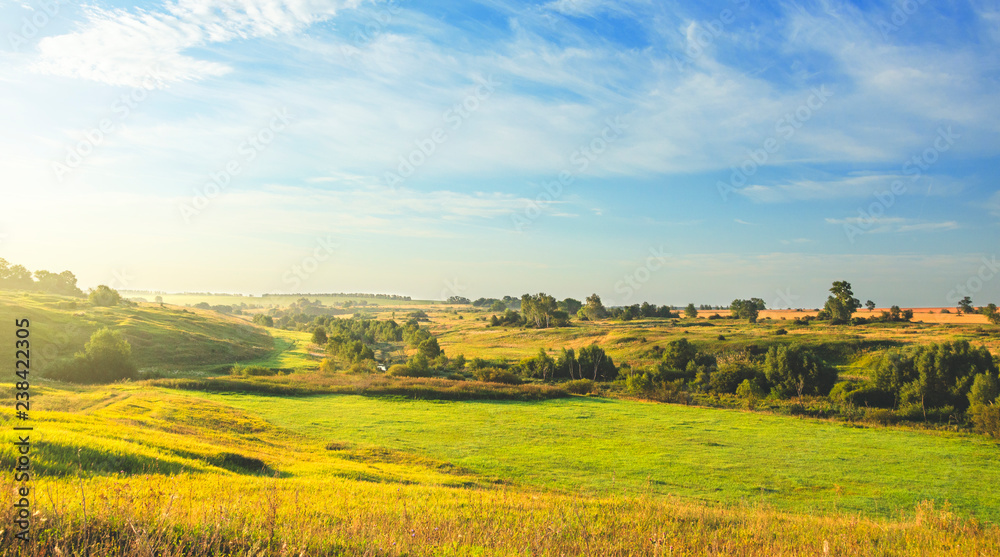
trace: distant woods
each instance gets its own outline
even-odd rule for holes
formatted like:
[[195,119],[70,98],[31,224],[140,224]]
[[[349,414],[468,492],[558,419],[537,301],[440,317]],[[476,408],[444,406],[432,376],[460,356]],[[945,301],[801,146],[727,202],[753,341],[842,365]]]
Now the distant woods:
[[42,270],[37,271],[33,273],[21,265],[12,265],[4,259],[0,258],[0,289],[9,290],[22,290],[43,292],[68,296],[83,297],[84,293],[78,288],[76,276],[70,270],[58,273]]

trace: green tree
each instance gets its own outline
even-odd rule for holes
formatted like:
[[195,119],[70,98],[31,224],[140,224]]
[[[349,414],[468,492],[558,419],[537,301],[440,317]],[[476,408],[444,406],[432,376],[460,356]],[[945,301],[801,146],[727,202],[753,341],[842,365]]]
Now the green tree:
[[874,311],[876,305],[872,300],[868,300],[867,302],[866,300],[865,306],[868,310],[870,312]]
[[855,311],[861,307],[860,301],[854,297],[850,283],[846,281],[835,281],[830,290],[832,294],[828,299],[824,307],[824,311],[829,317],[832,324],[845,324],[850,322],[851,317]]
[[735,299],[730,305],[730,309],[734,317],[738,319],[746,319],[751,323],[755,323],[758,317],[760,311],[764,310],[766,306],[763,300],[759,298],[753,298],[746,300]]
[[502,312],[508,310],[507,305],[503,302],[499,300],[496,300],[490,305],[489,310],[493,312]]
[[133,359],[131,346],[121,334],[106,327],[93,333],[82,352],[76,354],[72,361],[58,364],[50,374],[51,378],[77,383],[108,383],[137,377],[137,367]]
[[47,292],[69,296],[74,296],[83,297],[83,292],[78,288],[76,277],[69,271],[64,271],[58,274],[47,271],[42,270],[34,272],[34,275],[37,281],[35,288],[40,291]]
[[1000,381],[994,374],[988,373],[980,373],[975,376],[974,380],[967,396],[970,404],[970,408],[974,408],[978,406],[992,404],[1000,394]]
[[586,304],[581,311],[583,312],[586,318],[592,321],[599,319],[602,319],[607,316],[607,311],[603,305],[600,297],[595,293],[586,298]]
[[1000,324],[1000,314],[995,303],[991,303],[986,306],[980,309],[980,313],[986,316],[989,321],[994,324]]
[[767,379],[772,385],[774,391],[783,396],[792,396],[815,395],[824,396],[828,394],[836,381],[837,375],[836,369],[828,365],[810,351],[794,345],[778,347],[771,347],[766,356],[764,369]]
[[272,316],[264,314],[255,314],[252,319],[252,322],[258,325],[269,327],[274,327],[274,320]]
[[584,378],[589,378],[595,381],[610,381],[615,379],[618,374],[618,370],[611,357],[606,354],[603,349],[599,348],[596,344],[580,348],[577,362],[580,371]]
[[122,299],[119,293],[115,290],[105,285],[100,285],[89,293],[88,299],[93,305],[106,307],[119,305],[121,303]]
[[442,352],[442,351],[436,338],[430,338],[421,342],[418,348],[419,353],[425,356],[426,358],[431,359],[437,358]]
[[688,318],[696,318],[698,314],[698,311],[693,303],[689,303],[685,310],[685,316]]
[[575,299],[571,298],[567,298],[558,303],[559,309],[566,312],[570,315],[576,315],[583,307],[583,303]]
[[958,302],[957,308],[959,314],[966,313],[966,314],[973,313],[974,309],[971,298],[969,296],[965,296],[962,300]]
[[11,290],[29,290],[34,289],[35,285],[31,272],[21,265],[10,265],[5,259],[0,259],[0,288]]
[[552,323],[555,312],[558,311],[558,305],[554,297],[544,293],[540,293],[534,296],[528,294],[524,294],[521,299],[521,312],[525,319],[534,323],[536,328],[548,328]]
[[316,327],[313,331],[311,339],[313,343],[321,346],[325,345],[328,341],[328,336],[325,327]]

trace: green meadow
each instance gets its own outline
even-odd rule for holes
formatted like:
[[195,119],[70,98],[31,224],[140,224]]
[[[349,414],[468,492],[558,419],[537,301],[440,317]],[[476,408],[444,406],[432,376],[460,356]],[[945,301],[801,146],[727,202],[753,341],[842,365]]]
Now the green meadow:
[[[1000,448],[995,440],[948,426],[890,425],[788,416],[775,412],[638,401],[607,384],[588,396],[571,395],[558,384],[501,385],[477,382],[472,376],[405,378],[323,369],[323,350],[308,331],[256,326],[249,315],[228,315],[169,303],[97,308],[83,300],[36,293],[0,292],[0,336],[11,338],[14,317],[31,319],[33,365],[31,418],[35,477],[35,545],[15,551],[11,528],[0,531],[0,555],[587,555],[986,555],[1000,552]],[[745,350],[797,341],[811,346],[840,368],[841,377],[865,377],[881,350],[963,338],[996,350],[996,328],[957,324],[899,324],[852,329],[815,325],[795,328],[777,320],[753,324],[701,319],[576,322],[572,327],[544,330],[484,327],[490,313],[439,305],[425,307],[428,327],[449,356],[483,357],[505,365],[538,353],[599,343],[616,362],[640,366],[655,361],[653,348],[683,337],[707,351]],[[141,379],[105,385],[77,385],[41,379],[47,364],[80,351],[93,332],[106,325],[130,342]],[[16,464],[12,416],[5,413],[0,462],[8,470]],[[235,363],[282,370],[272,377],[232,377],[228,367]],[[374,310],[378,318],[405,319],[406,308]],[[12,383],[0,391],[0,406],[14,407]],[[7,504],[0,519],[10,523],[14,509]]]
[[673,495],[709,502],[733,503],[750,502],[796,512],[848,513],[891,518],[925,500],[947,502],[963,514],[994,522],[1000,520],[1000,492],[982,487],[1000,483],[1000,451],[995,443],[975,436],[857,427],[815,420],[729,410],[582,397],[535,402],[406,400],[352,396],[272,397],[222,394],[211,396],[211,400],[230,405],[318,441],[333,441],[355,446],[386,447],[452,463],[480,474],[496,476],[526,486],[595,495],[617,493]]

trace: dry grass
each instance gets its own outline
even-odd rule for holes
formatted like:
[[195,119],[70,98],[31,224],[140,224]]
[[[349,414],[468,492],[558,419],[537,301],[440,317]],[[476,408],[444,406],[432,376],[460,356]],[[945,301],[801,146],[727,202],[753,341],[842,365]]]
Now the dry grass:
[[[145,556],[274,555],[603,555],[731,555],[748,556],[835,555],[975,556],[996,554],[1000,547],[1000,530],[959,519],[947,510],[921,503],[913,518],[880,521],[848,517],[819,517],[792,515],[757,506],[711,507],[697,503],[641,497],[586,498],[505,489],[469,489],[369,483],[339,479],[307,480],[202,475],[115,477],[86,480],[39,480],[32,544],[18,545],[9,526],[0,536],[0,555],[48,556],[53,555]],[[12,508],[4,505],[0,519],[10,525]]]

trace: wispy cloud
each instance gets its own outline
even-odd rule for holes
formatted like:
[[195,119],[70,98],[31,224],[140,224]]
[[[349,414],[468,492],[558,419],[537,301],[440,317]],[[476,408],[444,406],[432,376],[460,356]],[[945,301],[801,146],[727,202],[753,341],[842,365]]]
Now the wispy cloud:
[[926,231],[946,231],[960,228],[959,224],[955,221],[931,222],[920,221],[912,219],[897,217],[867,218],[862,217],[850,217],[842,219],[828,218],[824,220],[827,224],[856,226],[869,233],[900,233]]
[[[867,197],[877,193],[892,191],[893,183],[898,183],[897,188],[901,185],[903,192],[913,187],[913,177],[894,174],[878,174],[872,173],[859,176],[847,176],[839,179],[823,180],[799,180],[771,185],[756,184],[735,190],[739,194],[759,203],[774,203],[813,200],[824,200]],[[920,186],[920,195],[945,195],[958,193],[962,187],[959,181],[943,177],[923,177]]]
[[179,0],[165,3],[161,10],[86,8],[87,21],[76,31],[43,39],[39,44],[39,58],[33,67],[37,72],[70,77],[76,77],[110,84],[137,87],[152,83],[163,84],[223,75],[232,70],[227,64],[195,57],[185,52],[193,48],[240,39],[267,37],[298,31],[316,22],[329,18],[340,8],[358,2],[325,0]]

